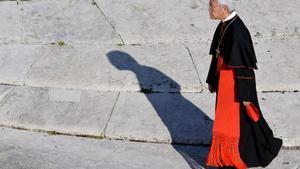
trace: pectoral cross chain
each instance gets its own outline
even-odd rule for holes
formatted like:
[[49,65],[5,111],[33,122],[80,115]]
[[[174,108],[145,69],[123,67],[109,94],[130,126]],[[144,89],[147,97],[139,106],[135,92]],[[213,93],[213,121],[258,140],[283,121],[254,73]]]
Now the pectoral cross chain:
[[220,49],[218,47],[216,50],[216,57],[217,59],[220,53]]

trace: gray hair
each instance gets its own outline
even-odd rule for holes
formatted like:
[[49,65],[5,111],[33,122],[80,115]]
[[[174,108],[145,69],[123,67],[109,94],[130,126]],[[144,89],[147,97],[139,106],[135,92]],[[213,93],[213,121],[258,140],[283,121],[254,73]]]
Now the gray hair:
[[230,12],[234,10],[235,8],[234,4],[234,0],[218,0],[219,5],[226,6],[227,6]]

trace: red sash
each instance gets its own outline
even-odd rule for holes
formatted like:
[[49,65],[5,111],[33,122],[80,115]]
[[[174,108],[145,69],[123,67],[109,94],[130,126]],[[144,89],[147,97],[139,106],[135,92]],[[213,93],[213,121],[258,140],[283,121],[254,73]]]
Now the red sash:
[[246,169],[247,167],[240,157],[238,145],[239,145],[240,129],[240,102],[236,99],[234,83],[235,83],[234,77],[234,73],[233,69],[228,68],[223,62],[222,57],[218,57],[218,63],[217,70],[220,75],[219,84],[217,95],[217,103],[216,107],[214,124],[213,125],[212,142],[206,163],[209,166],[223,167],[224,166],[233,166],[239,169]]

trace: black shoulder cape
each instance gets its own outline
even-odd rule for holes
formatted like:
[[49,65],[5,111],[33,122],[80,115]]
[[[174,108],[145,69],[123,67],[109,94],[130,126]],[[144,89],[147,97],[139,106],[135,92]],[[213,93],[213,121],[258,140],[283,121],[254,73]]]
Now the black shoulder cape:
[[[228,66],[237,67],[250,67],[256,69],[258,69],[256,65],[257,61],[252,41],[250,34],[247,28],[244,24],[242,20],[236,15],[235,17],[230,20],[225,22],[225,25],[229,27],[226,30],[222,39],[220,51],[221,55],[224,56],[224,61]],[[221,38],[219,33],[221,28],[222,23],[221,21],[215,32],[209,53],[214,56],[216,55],[216,50],[218,46],[218,42]]]
[[[220,46],[220,54],[224,57],[223,59],[226,65],[233,68],[246,68],[244,69],[237,69],[235,73],[239,76],[244,76],[254,78],[254,73],[252,69],[257,69],[256,65],[257,61],[252,41],[251,36],[247,28],[244,24],[240,17],[236,15],[235,17],[225,22],[225,25],[228,26],[224,34],[223,38],[221,38],[222,34],[220,34],[221,29],[223,22],[220,22],[215,31],[209,53],[212,57],[211,63],[206,81],[206,82],[212,86],[213,91],[217,91],[218,85],[218,75],[216,74],[217,60],[216,56],[217,52],[216,52],[220,39],[222,39]],[[254,92],[250,91],[252,92],[247,92],[248,96],[241,94],[237,97],[244,97],[244,99],[249,100],[252,96],[248,95]],[[244,92],[250,90],[241,90]]]

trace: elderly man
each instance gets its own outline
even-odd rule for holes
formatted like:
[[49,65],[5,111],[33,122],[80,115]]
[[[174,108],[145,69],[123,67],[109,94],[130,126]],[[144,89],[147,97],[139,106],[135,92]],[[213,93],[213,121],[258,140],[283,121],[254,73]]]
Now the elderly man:
[[224,168],[231,168],[244,169],[250,167],[267,166],[277,155],[282,145],[282,140],[274,137],[272,131],[265,120],[260,109],[257,96],[254,69],[257,69],[257,62],[250,34],[248,30],[240,18],[235,11],[231,10],[232,4],[231,0],[210,0],[209,5],[209,12],[211,19],[216,19],[221,20],[216,29],[211,46],[210,51],[212,58],[211,63],[206,82],[207,82],[211,93],[216,92],[216,97],[215,118],[212,135],[212,142],[206,163],[208,166],[212,166]]

